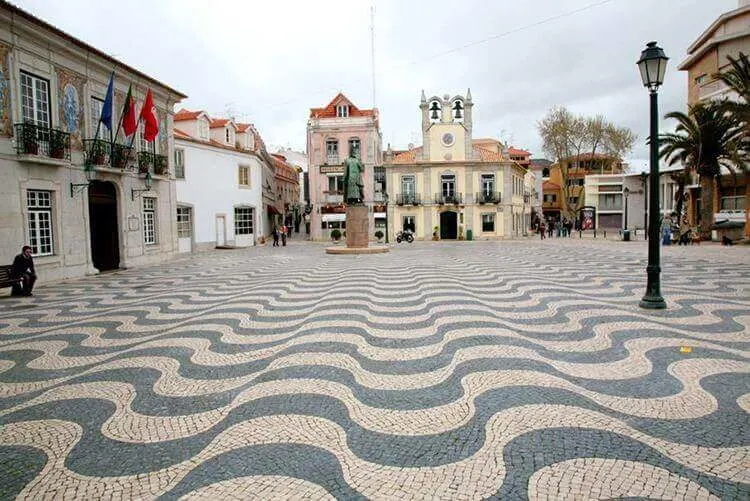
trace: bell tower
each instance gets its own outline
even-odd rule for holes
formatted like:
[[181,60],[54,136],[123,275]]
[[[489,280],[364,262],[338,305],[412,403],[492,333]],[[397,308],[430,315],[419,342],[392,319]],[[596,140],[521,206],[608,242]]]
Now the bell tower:
[[422,161],[455,161],[472,160],[472,109],[473,105],[470,89],[465,96],[457,95],[452,97],[446,93],[443,97],[435,96],[427,98],[423,90],[419,106],[422,113],[422,126],[423,142]]

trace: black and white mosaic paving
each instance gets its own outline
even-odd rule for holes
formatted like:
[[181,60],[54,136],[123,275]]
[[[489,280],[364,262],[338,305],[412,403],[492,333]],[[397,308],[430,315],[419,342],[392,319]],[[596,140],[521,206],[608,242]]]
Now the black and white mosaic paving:
[[156,266],[44,286],[43,276],[34,298],[0,298],[0,499],[79,498],[202,499],[487,499],[750,499],[750,248],[706,245],[663,249],[663,291],[669,309],[651,312],[637,307],[645,288],[646,244],[555,239],[543,241],[416,243],[382,255],[330,256],[319,245],[294,242],[286,248],[266,247],[205,253]]

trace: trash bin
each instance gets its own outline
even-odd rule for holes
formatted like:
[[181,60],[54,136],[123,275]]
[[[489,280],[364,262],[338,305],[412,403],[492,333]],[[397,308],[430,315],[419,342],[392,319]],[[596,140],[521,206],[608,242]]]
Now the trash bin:
[[466,240],[469,241],[473,240],[473,230],[471,229],[467,229],[466,236]]
[[622,234],[623,236],[623,241],[625,241],[627,242],[631,240],[630,236],[630,230],[623,230]]

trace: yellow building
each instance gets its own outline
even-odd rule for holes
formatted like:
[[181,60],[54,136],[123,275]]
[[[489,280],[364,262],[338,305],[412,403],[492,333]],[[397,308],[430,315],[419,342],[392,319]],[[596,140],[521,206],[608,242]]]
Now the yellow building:
[[435,236],[441,239],[495,239],[526,234],[531,223],[532,194],[529,186],[533,186],[533,174],[512,159],[501,142],[496,150],[481,146],[472,139],[472,98],[469,90],[466,96],[449,96],[426,98],[423,91],[420,106],[422,117],[423,145],[396,154],[389,148],[385,156],[386,185],[389,196],[388,215],[390,238],[394,238],[396,232],[406,229],[413,231],[417,239],[431,239]]

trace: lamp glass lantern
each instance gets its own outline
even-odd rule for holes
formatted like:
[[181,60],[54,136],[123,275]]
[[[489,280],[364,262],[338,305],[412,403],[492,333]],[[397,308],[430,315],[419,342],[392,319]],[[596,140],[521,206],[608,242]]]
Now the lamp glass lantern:
[[646,48],[642,51],[641,56],[637,63],[644,86],[648,88],[651,92],[655,92],[664,82],[665,75],[668,58],[660,47],[658,47],[657,42],[649,42]]

